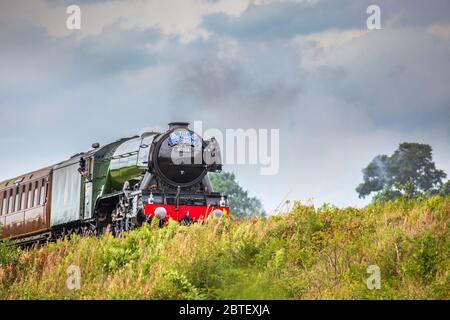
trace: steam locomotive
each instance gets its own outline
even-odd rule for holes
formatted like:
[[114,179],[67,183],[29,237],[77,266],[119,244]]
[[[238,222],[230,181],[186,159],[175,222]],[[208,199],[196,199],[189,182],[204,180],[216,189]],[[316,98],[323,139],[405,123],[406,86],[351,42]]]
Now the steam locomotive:
[[0,183],[0,238],[10,237],[20,244],[33,243],[63,238],[70,234],[92,235],[110,232],[117,235],[155,219],[163,226],[170,218],[185,225],[214,216],[227,216],[229,212],[226,195],[214,193],[207,172],[220,172],[222,168],[220,147],[215,139],[204,140],[189,128],[189,124],[182,122],[172,122],[166,132],[157,132],[153,130],[144,130],[140,135],[121,139],[101,147],[97,142],[90,151],[78,154],[63,162]]

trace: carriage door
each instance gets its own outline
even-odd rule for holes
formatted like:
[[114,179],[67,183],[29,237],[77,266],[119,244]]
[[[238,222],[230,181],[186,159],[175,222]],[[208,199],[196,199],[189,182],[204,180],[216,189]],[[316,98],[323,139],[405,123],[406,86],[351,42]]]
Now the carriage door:
[[83,186],[84,199],[83,216],[84,219],[88,219],[92,217],[92,211],[93,205],[92,201],[93,195],[93,157],[89,157],[84,159],[85,170],[83,182],[84,188]]

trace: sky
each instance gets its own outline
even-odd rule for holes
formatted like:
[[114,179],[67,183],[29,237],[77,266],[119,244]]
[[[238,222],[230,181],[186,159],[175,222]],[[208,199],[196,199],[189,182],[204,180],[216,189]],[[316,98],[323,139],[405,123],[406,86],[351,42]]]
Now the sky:
[[[234,171],[240,184],[260,199],[269,213],[286,199],[321,204],[325,202],[340,206],[362,206],[371,199],[359,199],[355,187],[363,180],[361,171],[377,154],[390,154],[404,141],[431,144],[436,167],[450,173],[450,2],[446,0],[202,0],[130,0],[126,1],[92,0],[0,0],[0,181],[61,161],[78,152],[88,150],[94,141],[103,144],[134,134],[149,126],[165,127],[169,121],[203,121],[203,128],[280,129],[280,169],[276,175],[262,176],[258,165],[226,165],[225,170]],[[76,3],[81,9],[81,30],[68,30],[66,7]],[[366,8],[373,3],[381,8],[381,30],[368,30]]]

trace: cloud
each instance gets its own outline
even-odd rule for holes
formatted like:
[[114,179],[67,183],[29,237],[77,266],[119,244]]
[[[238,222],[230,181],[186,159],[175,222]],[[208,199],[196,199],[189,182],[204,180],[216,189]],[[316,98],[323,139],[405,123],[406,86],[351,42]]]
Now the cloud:
[[[135,0],[121,1],[117,0],[103,1],[86,0],[75,3],[81,7],[81,30],[74,33],[79,38],[101,34],[104,28],[117,23],[124,29],[139,29],[158,28],[164,35],[179,36],[185,42],[208,36],[207,32],[200,26],[203,16],[218,12],[223,12],[229,15],[237,15],[247,8],[246,1],[226,0],[215,1],[193,0],[178,1],[174,0],[159,1],[151,0]],[[63,37],[73,35],[74,31],[66,29],[66,20],[68,16],[66,9],[70,2],[63,0],[54,0],[50,1],[40,0],[18,0],[11,2],[0,4],[0,22],[14,23],[18,20],[31,22],[37,26],[44,27],[50,36]]]
[[[366,28],[366,21],[367,17],[366,8],[374,2],[369,0],[346,0],[340,1],[326,0],[318,1],[262,1],[257,5],[251,6],[239,16],[232,16],[222,12],[218,12],[205,17],[204,24],[206,29],[220,35],[226,35],[252,41],[256,39],[261,40],[287,38],[297,35],[304,35],[321,32],[332,29],[344,30],[349,29],[359,29]],[[449,22],[448,14],[450,7],[450,3],[445,0],[437,0],[432,3],[419,0],[399,0],[397,1],[378,1],[381,10],[382,24],[386,26],[413,26],[417,27],[427,26],[433,23]]]
[[231,42],[227,43],[226,39],[218,39],[214,42],[219,46],[214,53],[200,56],[195,60],[180,64],[176,78],[176,95],[175,104],[190,110],[198,110],[199,114],[218,113],[225,113],[229,115],[241,114],[239,118],[235,119],[235,125],[251,125],[250,121],[259,125],[275,125],[277,120],[285,116],[282,112],[287,112],[295,103],[302,91],[302,81],[298,71],[291,63],[296,61],[292,51],[285,47],[244,45]]
[[316,81],[312,82],[323,92],[336,96],[343,100],[359,106],[367,111],[375,122],[384,125],[389,125],[399,128],[414,128],[418,126],[428,126],[435,121],[445,121],[450,115],[450,96],[446,88],[450,80],[450,65],[444,61],[449,52],[449,41],[443,41],[429,34],[424,29],[395,29],[367,33],[341,45],[328,50],[321,45],[322,33],[317,36],[318,40],[311,43],[312,37],[296,39],[295,44],[301,52],[310,51],[314,52],[307,61],[303,61],[302,66]]
[[325,0],[313,4],[309,2],[273,2],[251,7],[239,16],[235,17],[221,13],[212,14],[204,18],[204,22],[205,28],[218,34],[231,36],[237,38],[250,40],[261,39],[277,39],[289,37],[299,34],[305,34],[322,31],[329,28],[337,28],[342,29],[355,27],[356,24],[360,27],[365,26],[365,5],[363,1],[356,2],[349,6],[342,5],[342,3],[337,1],[329,1]]
[[447,40],[450,38],[450,24],[446,23],[441,24],[437,23],[438,24],[433,24],[428,27],[427,30],[430,33],[436,36],[443,38]]

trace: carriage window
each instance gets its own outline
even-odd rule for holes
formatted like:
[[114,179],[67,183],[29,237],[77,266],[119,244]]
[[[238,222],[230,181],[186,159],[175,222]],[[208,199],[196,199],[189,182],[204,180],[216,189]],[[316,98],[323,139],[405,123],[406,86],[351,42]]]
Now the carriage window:
[[20,193],[18,188],[16,191],[14,205],[15,203],[14,208],[14,212],[19,211],[19,209],[20,197],[19,199]]
[[21,195],[21,208],[19,209],[24,210],[26,209],[26,186],[22,186]]
[[40,203],[42,206],[45,202],[46,188],[45,178],[41,183],[41,187],[40,192],[41,190],[40,199]]
[[3,194],[3,209],[2,211],[4,215],[7,214],[8,204],[8,196],[7,191],[4,191]]
[[2,215],[3,209],[2,211],[3,207],[3,196],[4,198],[3,192],[0,192],[0,216]]
[[6,190],[4,193],[3,208],[3,210],[2,211],[4,215],[8,213],[7,210],[8,212],[8,193]]
[[8,213],[9,213],[13,212],[13,197],[12,190],[9,191],[8,208]]
[[39,204],[39,199],[40,201],[39,197],[40,193],[39,195],[39,184],[40,183],[36,182],[34,188],[34,206],[38,206]]
[[33,201],[32,196],[32,184],[29,184],[28,187],[28,201],[27,208],[32,208],[33,204],[32,199]]

